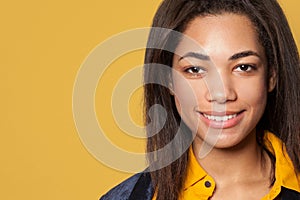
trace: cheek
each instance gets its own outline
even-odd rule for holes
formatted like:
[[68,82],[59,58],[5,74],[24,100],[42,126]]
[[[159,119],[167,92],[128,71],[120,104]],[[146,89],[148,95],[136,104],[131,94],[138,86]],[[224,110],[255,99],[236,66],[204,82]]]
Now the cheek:
[[189,98],[192,96],[191,92],[189,92],[190,88],[191,88],[186,80],[181,76],[175,73],[174,75],[173,73],[173,92],[177,109],[178,112],[181,116],[182,114],[182,108],[187,106]]
[[264,112],[265,107],[267,98],[267,86],[266,82],[264,78],[262,78],[255,80],[251,81],[250,80],[248,84],[239,85],[238,88],[238,94],[240,99],[248,104],[255,112],[254,114],[256,114],[256,113],[260,115]]
[[187,109],[189,107],[193,104],[190,102],[193,98],[193,92],[188,92],[188,91],[190,87],[189,85],[183,82],[178,81],[177,80],[175,85],[174,83],[174,94],[176,106],[178,112],[183,118],[183,111],[184,113]]
[[195,91],[192,90],[190,85],[182,84],[177,84],[177,85],[174,89],[174,95],[176,107],[181,119],[189,128],[192,132],[197,132],[198,122],[197,112],[195,112],[195,108],[197,105]]
[[175,100],[176,107],[178,112],[183,120],[186,122],[188,114],[188,112],[192,110],[193,108],[193,104],[194,106],[196,102],[195,99],[195,92],[194,92],[192,87],[188,80],[186,79],[182,76],[177,74],[173,74],[173,92]]
[[181,115],[184,111],[186,113],[194,110],[194,108],[198,106],[200,100],[204,98],[203,94],[204,88],[202,81],[192,80],[180,78],[178,79],[174,78],[173,81],[174,85],[173,90],[174,88],[174,93],[176,105],[178,111]]
[[185,79],[186,80],[179,80],[173,79],[175,84],[174,85],[174,96],[177,110],[185,124],[189,127],[192,132],[196,132],[197,130],[198,125],[199,121],[199,116],[198,118],[199,113],[195,111],[199,106],[201,103],[201,99],[204,99],[203,95],[203,91],[206,90],[203,88],[203,84],[201,81]]

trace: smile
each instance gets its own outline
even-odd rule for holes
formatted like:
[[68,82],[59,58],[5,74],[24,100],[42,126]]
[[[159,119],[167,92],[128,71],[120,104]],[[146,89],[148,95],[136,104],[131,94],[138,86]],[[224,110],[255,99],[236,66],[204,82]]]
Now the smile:
[[208,119],[211,120],[219,122],[221,121],[225,122],[223,121],[227,121],[231,119],[236,117],[238,115],[236,114],[230,115],[220,116],[208,115],[203,113],[203,116]]
[[198,112],[201,120],[208,126],[212,128],[221,129],[225,129],[233,127],[237,125],[241,122],[245,115],[245,110],[243,110],[239,112],[233,112],[229,111],[223,112]]

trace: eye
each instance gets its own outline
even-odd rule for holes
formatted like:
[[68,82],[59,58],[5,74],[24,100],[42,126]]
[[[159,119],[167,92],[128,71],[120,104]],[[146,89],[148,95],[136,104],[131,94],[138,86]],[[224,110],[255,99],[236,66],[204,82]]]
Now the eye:
[[195,74],[193,75],[198,75],[202,74],[206,72],[203,68],[195,66],[191,66],[193,67],[190,67],[184,70],[186,73]]
[[255,66],[247,64],[240,64],[242,65],[237,65],[239,66],[235,67],[234,71],[241,72],[249,72],[256,69]]

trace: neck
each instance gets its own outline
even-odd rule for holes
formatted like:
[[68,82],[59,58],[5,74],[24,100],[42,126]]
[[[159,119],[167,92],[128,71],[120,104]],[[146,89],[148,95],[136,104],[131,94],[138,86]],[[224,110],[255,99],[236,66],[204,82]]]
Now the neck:
[[[196,157],[198,161],[204,170],[210,175],[214,178],[217,183],[230,183],[235,182],[246,181],[252,179],[260,179],[265,177],[268,172],[268,167],[265,166],[263,160],[264,159],[262,151],[256,140],[256,135],[254,130],[254,133],[249,134],[247,138],[242,142],[234,147],[223,149],[213,148],[211,152],[204,158],[200,159],[197,155],[203,143],[199,138],[196,138],[193,144],[193,150]],[[252,175],[255,174],[255,176]]]

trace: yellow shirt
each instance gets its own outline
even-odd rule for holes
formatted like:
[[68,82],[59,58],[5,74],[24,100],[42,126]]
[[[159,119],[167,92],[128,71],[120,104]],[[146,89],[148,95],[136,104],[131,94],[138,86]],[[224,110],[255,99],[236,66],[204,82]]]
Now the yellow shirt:
[[[273,186],[270,191],[262,200],[273,200],[278,196],[281,191],[281,186],[293,190],[300,192],[300,176],[295,173],[293,165],[286,152],[284,147],[282,150],[282,142],[276,136],[269,132],[266,132],[264,140],[266,146],[276,158],[275,169],[275,174],[276,180]],[[193,153],[192,148],[190,148],[189,161],[189,167],[187,170],[187,177],[184,185],[184,189],[182,193],[181,199],[190,200],[196,199],[203,200],[208,200],[212,196],[215,189],[215,182],[212,177],[207,174],[197,161]],[[156,199],[154,194],[153,200]]]

